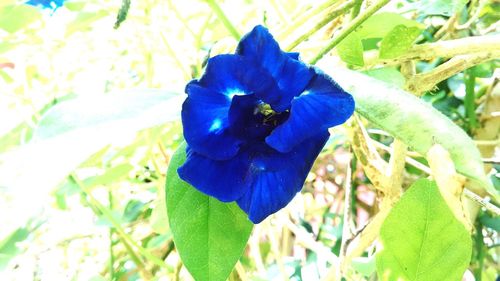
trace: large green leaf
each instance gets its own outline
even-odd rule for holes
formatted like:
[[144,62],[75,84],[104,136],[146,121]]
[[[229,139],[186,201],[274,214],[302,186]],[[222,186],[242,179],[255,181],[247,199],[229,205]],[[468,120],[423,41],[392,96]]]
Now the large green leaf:
[[174,153],[168,169],[166,186],[167,200],[167,209],[169,222],[173,235],[175,244],[183,262],[186,267],[196,280],[226,280],[237,261],[241,256],[253,227],[246,215],[235,203],[223,203],[200,192],[178,177],[177,168],[185,162],[185,144]]
[[376,255],[377,272],[380,280],[444,281],[448,280],[452,281],[461,279],[469,263],[472,251],[472,241],[470,234],[460,222],[456,219],[441,195],[435,182],[426,179],[422,179],[415,182],[403,195],[399,202],[395,205],[382,225],[380,236],[380,243],[382,248]]
[[323,70],[334,78],[345,90],[353,95],[356,103],[356,111],[371,122],[409,145],[414,150],[425,156],[434,143],[440,144],[449,152],[458,172],[466,176],[471,180],[470,187],[480,193],[485,190],[498,199],[498,194],[484,174],[483,165],[479,151],[470,137],[460,128],[444,115],[435,109],[431,105],[394,85],[367,76],[357,72],[342,68],[335,67],[327,60],[322,60],[319,65]]

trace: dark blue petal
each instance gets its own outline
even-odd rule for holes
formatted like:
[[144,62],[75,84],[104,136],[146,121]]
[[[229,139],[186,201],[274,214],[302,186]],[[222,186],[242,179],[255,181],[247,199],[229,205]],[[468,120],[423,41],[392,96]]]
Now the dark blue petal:
[[289,109],[291,100],[302,92],[314,74],[314,71],[297,59],[299,57],[294,53],[286,53],[282,51],[277,43],[267,29],[261,26],[256,26],[252,31],[243,37],[238,46],[237,53],[254,61],[269,73],[273,77],[281,91],[278,93],[268,93],[264,92],[259,96],[262,100],[271,105],[273,109],[279,112]]
[[209,88],[218,93],[231,97],[238,95],[243,95],[257,93],[269,93],[272,95],[279,95],[274,92],[279,91],[274,80],[270,75],[251,60],[239,55],[218,55],[208,60],[204,75],[200,78],[199,83],[205,87]]
[[178,170],[179,177],[207,195],[212,196],[223,202],[229,202],[234,201],[246,193],[249,186],[247,172],[250,163],[248,158],[244,156],[235,157],[229,160],[222,161],[212,160],[201,155],[195,152],[188,146],[186,150],[187,156],[186,161]]
[[265,27],[258,25],[249,33],[244,36],[240,41],[237,48],[236,53],[251,59],[270,73],[274,77],[279,77],[281,74],[283,65],[288,56],[282,52],[278,44],[273,37]]
[[251,184],[248,190],[237,202],[241,209],[245,211],[249,216],[250,220],[255,223],[259,223],[267,217],[286,206],[301,189],[308,174],[316,158],[321,151],[329,136],[328,131],[324,131],[319,134],[308,139],[288,153],[280,153],[266,146],[268,148],[257,148],[253,147],[249,148],[252,160],[249,173],[251,177]]
[[186,87],[188,98],[184,101],[181,114],[182,118],[184,137],[193,150],[207,157],[217,160],[224,160],[235,156],[238,152],[242,141],[231,134],[228,129],[229,123],[228,116],[231,103],[231,99],[227,96],[219,94],[209,89],[203,87],[196,81],[191,81]]
[[296,60],[299,60],[300,54],[299,52],[288,52],[287,55],[292,58]]
[[298,144],[310,137],[331,127],[344,123],[352,114],[354,110],[354,101],[351,95],[348,94],[329,77],[322,73],[318,73],[308,86],[302,95],[293,100],[289,119],[275,129],[266,139],[266,143],[280,152],[287,152],[291,150]]

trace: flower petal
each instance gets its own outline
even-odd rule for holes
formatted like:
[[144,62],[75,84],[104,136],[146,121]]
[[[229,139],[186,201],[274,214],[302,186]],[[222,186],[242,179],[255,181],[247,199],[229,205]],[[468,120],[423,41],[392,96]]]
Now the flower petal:
[[256,93],[268,93],[278,95],[275,91],[279,91],[273,78],[252,60],[239,55],[229,55],[218,55],[209,59],[204,73],[198,82],[203,86],[211,89],[216,92],[231,98],[236,95],[244,95]]
[[181,115],[182,119],[184,136],[186,141],[193,150],[207,157],[217,160],[224,160],[235,156],[238,152],[242,141],[230,133],[228,129],[229,123],[228,118],[231,101],[227,96],[221,95],[209,89],[203,87],[196,81],[191,81],[186,87],[188,98],[184,101]]
[[280,153],[269,147],[262,149],[250,148],[253,154],[249,173],[251,178],[251,186],[243,196],[237,202],[241,209],[245,211],[249,216],[250,220],[255,223],[259,223],[270,215],[285,207],[302,188],[304,182],[316,158],[321,151],[329,136],[328,131],[325,131],[306,140],[288,153]]
[[262,92],[261,99],[272,106],[274,110],[281,112],[289,108],[291,100],[302,92],[315,73],[310,68],[302,62],[298,60],[298,55],[295,53],[286,53],[281,50],[278,44],[273,37],[265,27],[258,25],[252,31],[243,37],[238,46],[237,53],[254,61],[269,73],[275,80],[280,90],[279,94]]
[[249,185],[248,180],[247,173],[249,165],[249,159],[244,155],[240,157],[235,157],[229,160],[219,161],[207,158],[197,153],[188,146],[186,149],[187,156],[186,161],[178,170],[179,177],[183,180],[187,182],[200,191],[210,196],[212,196],[223,202],[229,202],[234,201],[246,193]]
[[348,94],[329,77],[321,72],[313,79],[303,94],[293,100],[289,119],[275,129],[266,139],[266,143],[275,149],[281,152],[286,152],[290,151],[297,145],[308,138],[331,127],[344,123],[352,114],[354,110],[354,101],[351,95]]

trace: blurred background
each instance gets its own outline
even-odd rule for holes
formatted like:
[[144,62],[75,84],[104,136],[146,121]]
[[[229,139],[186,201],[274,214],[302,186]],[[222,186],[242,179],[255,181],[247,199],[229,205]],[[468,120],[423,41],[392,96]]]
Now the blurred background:
[[[0,280],[191,280],[175,249],[167,221],[165,205],[165,174],[170,157],[183,140],[179,116],[185,83],[200,75],[206,58],[217,53],[232,52],[237,44],[233,33],[245,34],[256,24],[266,24],[282,46],[293,47],[308,62],[345,23],[373,1],[287,0],[182,1],[164,0],[95,0],[33,1],[32,6],[16,0],[0,0]],[[345,128],[336,129],[308,177],[303,192],[285,209],[255,228],[246,250],[229,280],[319,280],[328,270],[329,252],[338,253],[342,233],[343,187],[349,162],[353,170],[353,208],[355,225],[362,227],[377,210],[376,195],[361,168],[351,161]],[[392,1],[382,10],[412,21],[422,29],[418,43],[497,33],[500,8],[499,2],[485,0],[427,1]],[[473,136],[477,125],[475,114],[467,113],[465,97],[471,86],[476,95],[473,101],[479,108],[487,94],[498,90],[498,60],[492,60],[441,82],[432,93],[425,93],[424,98]],[[485,280],[495,280],[498,270],[498,219],[480,214],[480,229],[484,239],[480,275]],[[358,64],[333,52],[332,56],[338,64],[366,72],[375,77],[401,85],[405,79],[397,66],[377,68],[375,64]],[[355,261],[351,280],[374,280],[375,262],[370,252]],[[362,38],[365,58],[380,47],[381,36],[375,26],[373,35]],[[382,156],[388,159],[385,149],[393,140],[383,132],[368,128]],[[427,71],[441,64],[443,59],[418,62],[417,71]],[[423,172],[408,165],[407,173],[409,180],[421,177]],[[491,150],[498,146],[498,135],[481,144]],[[395,19],[378,17],[379,24]],[[231,24],[224,23],[221,10]],[[424,158],[416,156],[416,161],[425,162]],[[339,11],[334,18],[330,11]],[[471,267],[468,279],[473,280]]]

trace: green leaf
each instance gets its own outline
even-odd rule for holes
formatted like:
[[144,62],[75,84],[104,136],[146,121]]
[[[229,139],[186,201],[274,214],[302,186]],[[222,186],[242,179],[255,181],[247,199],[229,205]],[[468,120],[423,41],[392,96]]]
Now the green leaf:
[[167,209],[170,226],[173,234],[174,242],[184,264],[195,280],[223,281],[227,279],[235,264],[241,256],[253,227],[246,215],[235,203],[223,203],[200,192],[178,177],[177,168],[185,162],[185,144],[174,153],[168,169],[166,186],[167,200]]
[[420,280],[433,281],[460,280],[468,266],[472,252],[472,241],[470,234],[460,222],[456,219],[441,195],[435,182],[426,179],[422,179],[415,182],[403,195],[400,200],[392,209],[382,226],[380,233],[381,250],[377,252],[376,257],[377,274],[380,280]]
[[338,54],[343,61],[349,64],[359,66],[364,66],[363,49],[363,45],[357,33],[353,32],[338,44],[337,48]]
[[415,21],[406,18],[397,13],[383,12],[374,15],[367,19],[361,26],[356,29],[356,32],[361,39],[372,38],[382,38],[397,26],[399,25],[403,25],[407,27],[412,27],[423,28],[424,25]]
[[333,77],[345,90],[353,95],[356,103],[356,111],[361,115],[377,126],[409,145],[411,149],[425,156],[434,143],[440,144],[449,152],[458,172],[470,178],[470,188],[479,193],[485,190],[498,200],[498,194],[484,173],[482,160],[479,151],[470,137],[459,127],[444,115],[427,103],[411,94],[400,89],[395,85],[386,83],[351,70],[335,67],[325,59],[318,64],[320,68]]
[[408,27],[404,25],[397,25],[385,36],[381,43],[380,52],[380,58],[385,59],[393,58],[398,56],[406,52],[413,44],[416,39],[421,33],[421,29],[417,27]]
[[4,269],[8,264],[11,259],[21,252],[19,248],[15,244],[28,238],[30,231],[27,227],[20,227],[12,232],[6,237],[0,241],[0,271]]
[[27,5],[13,4],[13,5],[0,6],[0,28],[10,33],[14,33],[20,30],[41,17],[40,13],[38,11],[35,7]]

